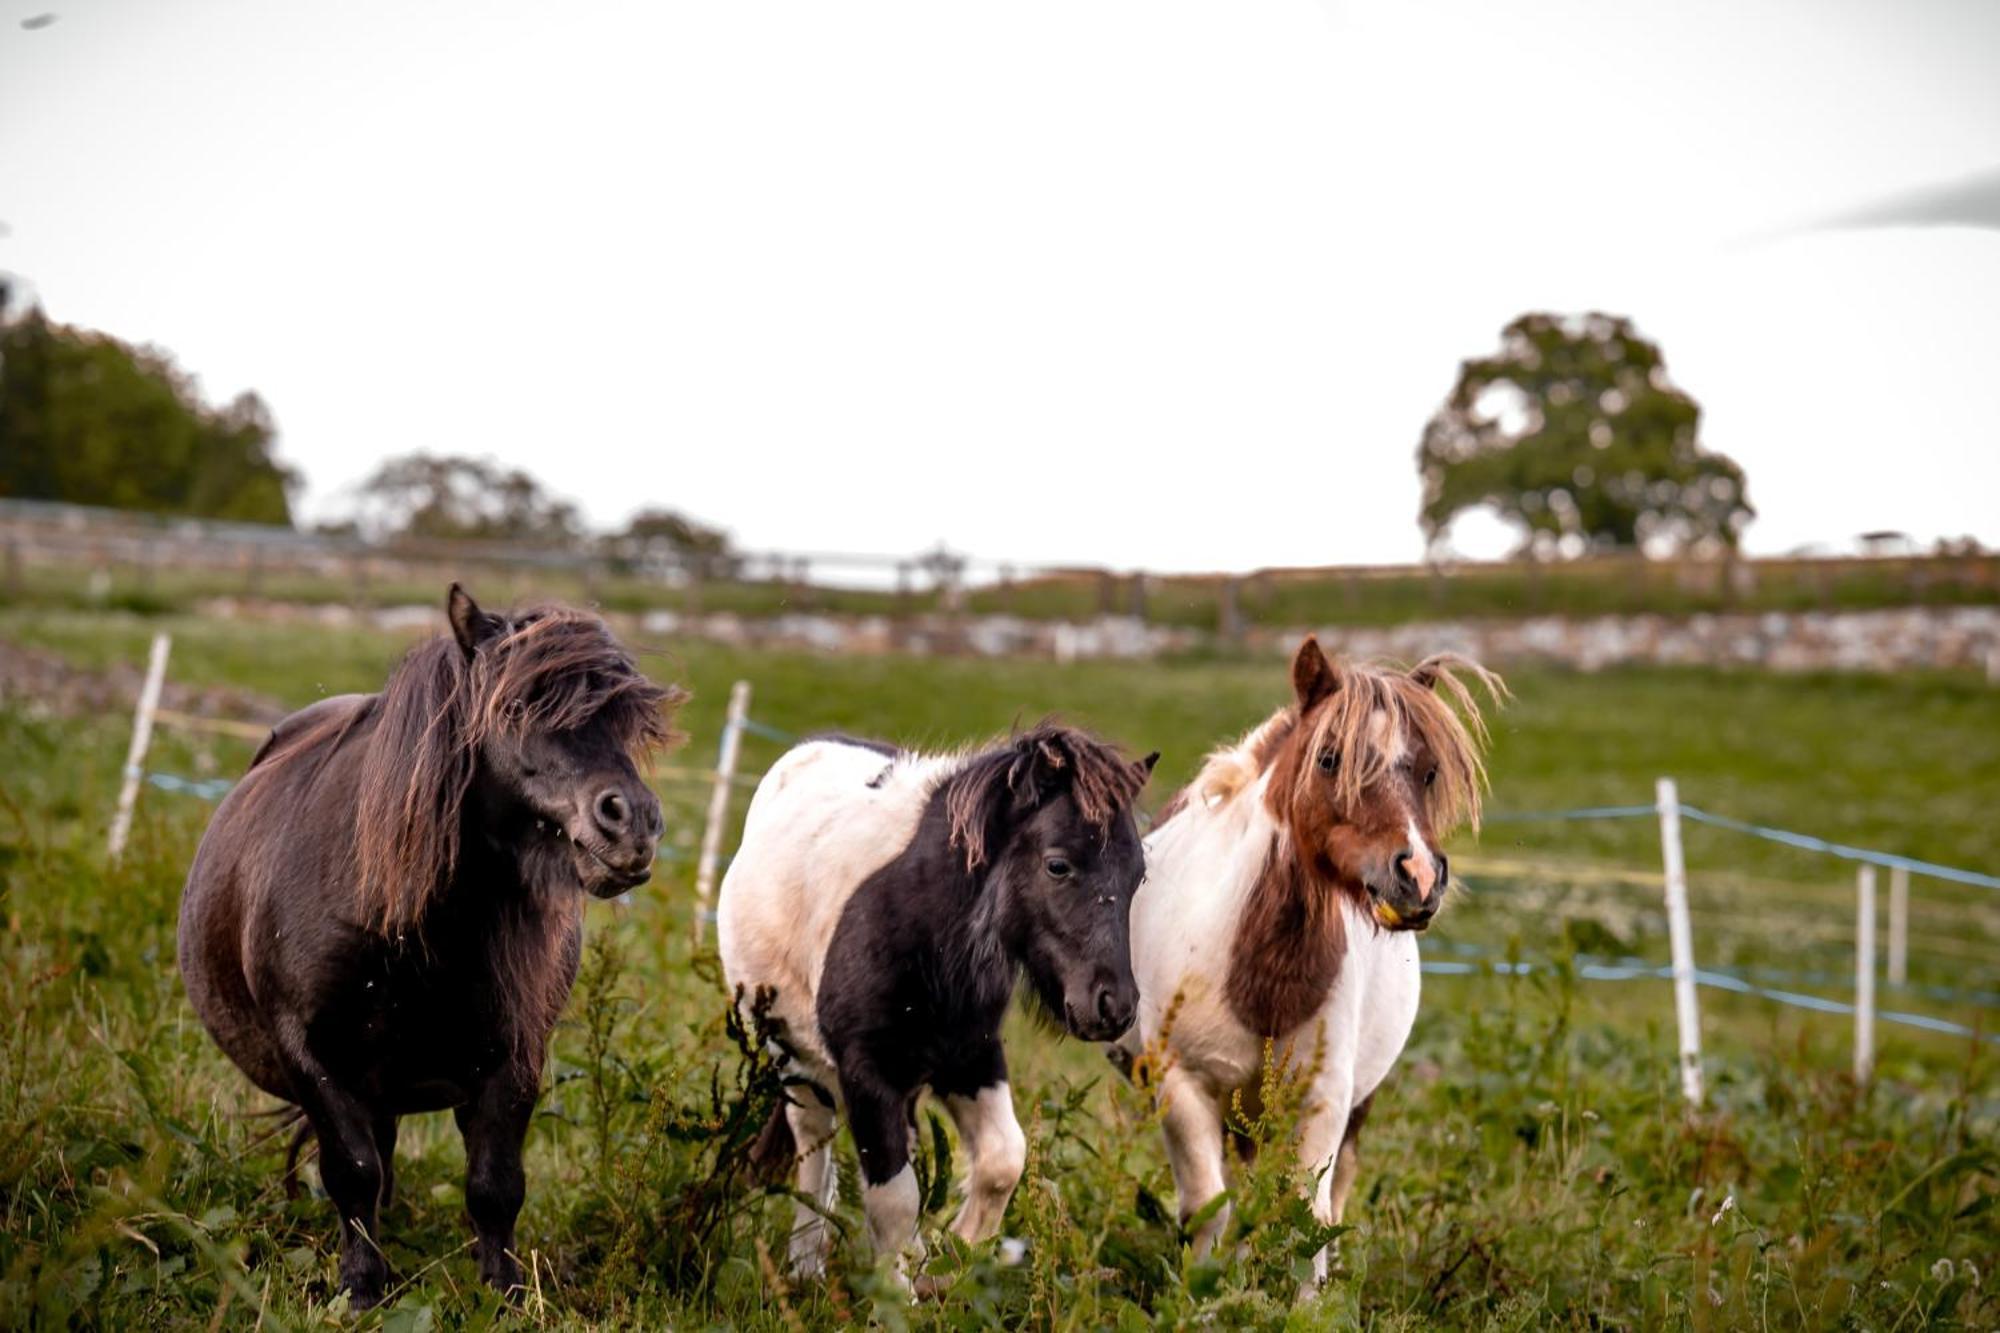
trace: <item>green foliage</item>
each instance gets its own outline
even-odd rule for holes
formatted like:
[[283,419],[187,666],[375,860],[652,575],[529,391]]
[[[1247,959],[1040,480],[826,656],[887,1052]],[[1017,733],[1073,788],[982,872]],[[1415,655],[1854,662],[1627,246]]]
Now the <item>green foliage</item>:
[[289,524],[288,495],[298,478],[274,458],[275,424],[263,401],[250,392],[219,408],[203,403],[195,383],[158,350],[127,345],[108,335],[52,323],[37,309],[0,323],[0,495],[220,519]]
[[602,538],[601,546],[621,572],[646,572],[662,577],[690,571],[706,579],[731,578],[739,565],[727,533],[669,509],[646,508],[633,515],[622,531]]
[[[531,1289],[513,1313],[478,1285],[463,1216],[463,1157],[448,1115],[408,1118],[384,1237],[399,1284],[385,1310],[355,1319],[334,1296],[331,1211],[316,1192],[288,1203],[276,1183],[284,1145],[252,1111],[264,1105],[188,1012],[173,965],[174,906],[209,806],[148,790],[125,864],[102,863],[102,824],[124,756],[126,717],[52,717],[17,699],[0,707],[0,1239],[0,1326],[312,1328],[988,1328],[1976,1328],[2000,1322],[2000,1167],[1993,1048],[1885,1026],[1873,1092],[1845,1074],[1851,1021],[1704,990],[1712,1109],[1689,1117],[1673,1084],[1669,988],[1583,981],[1571,950],[1660,949],[1655,891],[1568,896],[1556,882],[1478,873],[1423,944],[1433,959],[1470,945],[1536,966],[1531,975],[1428,976],[1415,1035],[1362,1137],[1361,1171],[1327,1288],[1310,1305],[1293,1304],[1301,1269],[1323,1239],[1283,1149],[1297,1106],[1281,1079],[1231,1117],[1264,1148],[1232,1182],[1226,1244],[1206,1261],[1184,1248],[1152,1102],[1087,1047],[1014,1019],[1006,1041],[1031,1163],[1002,1228],[1024,1250],[958,1246],[934,1209],[925,1225],[932,1299],[907,1299],[872,1260],[852,1192],[835,1209],[841,1241],[825,1282],[795,1282],[780,1272],[794,1198],[749,1181],[739,1163],[778,1091],[753,1025],[734,1021],[711,954],[691,952],[688,853],[707,787],[658,774],[670,827],[666,872],[625,906],[593,904],[583,973],[558,1035],[529,1147],[521,1241]],[[1972,679],[1769,678],[1704,672],[1518,673],[1494,754],[1496,811],[1640,798],[1655,771],[1730,812],[1956,861],[1991,864],[1991,792],[2000,781],[2000,695]],[[696,754],[715,733],[732,678],[754,679],[756,717],[794,732],[825,724],[935,745],[992,729],[1051,705],[1129,741],[1168,749],[1157,801],[1215,739],[1247,725],[1284,694],[1282,664],[989,663],[742,653],[690,642],[659,668],[693,683]],[[1784,914],[1772,899],[1811,888],[1816,861],[1690,829],[1699,950],[1794,966],[1852,956],[1795,923],[1852,923],[1851,877],[1835,866],[1813,911]],[[316,627],[175,620],[174,680],[251,687],[296,702],[375,683],[406,640]],[[1912,979],[1997,989],[1994,907],[1986,896],[1919,882]],[[1569,854],[1656,868],[1656,833],[1630,825],[1497,827],[1453,858]],[[0,636],[58,645],[81,666],[141,658],[153,626],[131,617],[0,613]],[[162,731],[153,767],[194,774],[240,767],[248,749]],[[925,1108],[926,1202],[954,1152]],[[1736,880],[1739,857],[1760,876],[1790,870],[1794,886]],[[776,746],[751,737],[745,766],[768,764]],[[845,1136],[835,1142],[844,1182],[859,1178]]]
[[1451,395],[1425,428],[1417,459],[1423,486],[1422,527],[1433,544],[1442,538],[1454,517],[1468,509],[1489,507],[1523,531],[1523,552],[1570,555],[1610,549],[1700,550],[1734,546],[1743,527],[1753,516],[1740,466],[1699,446],[1699,409],[1694,400],[1669,381],[1659,348],[1637,334],[1629,319],[1594,313],[1574,319],[1539,313],[1524,315],[1505,328],[1497,355],[1465,361]]
[[573,503],[550,495],[539,480],[523,470],[506,468],[494,460],[419,452],[386,459],[358,487],[356,523],[365,533],[380,538],[506,541],[558,547],[576,543],[583,535],[582,521]]

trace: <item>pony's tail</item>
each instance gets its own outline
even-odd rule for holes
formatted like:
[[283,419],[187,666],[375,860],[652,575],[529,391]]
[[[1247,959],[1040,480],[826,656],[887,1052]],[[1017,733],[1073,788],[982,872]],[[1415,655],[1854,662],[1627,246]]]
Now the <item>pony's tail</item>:
[[783,1183],[798,1161],[798,1148],[787,1113],[790,1105],[789,1099],[780,1097],[753,1146],[748,1157],[748,1166],[754,1180],[761,1185],[774,1185]]

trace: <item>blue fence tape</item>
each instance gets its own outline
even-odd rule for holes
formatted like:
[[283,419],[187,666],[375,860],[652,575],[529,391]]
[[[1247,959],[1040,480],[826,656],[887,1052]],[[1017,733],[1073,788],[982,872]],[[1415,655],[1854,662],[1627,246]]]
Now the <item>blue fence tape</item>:
[[739,724],[744,731],[778,743],[789,743],[800,739],[794,734],[745,716]]
[[1589,807],[1568,810],[1520,812],[1482,815],[1482,823],[1540,822],[1623,818],[1657,815],[1657,807],[1650,805],[1637,806],[1611,806]]
[[154,772],[144,775],[149,784],[166,791],[190,795],[211,802],[218,802],[235,785],[231,780],[220,778],[195,780],[164,772]]
[[[1853,972],[1797,971],[1763,967],[1709,964],[1704,971],[1753,983],[1774,983],[1786,986],[1819,986],[1852,987]],[[1923,983],[1891,983],[1879,982],[1884,989],[1899,994],[1986,1009],[2000,1009],[2000,992]],[[1494,954],[1480,946],[1448,940],[1426,940],[1425,951],[1442,951],[1473,960],[1493,959]],[[1614,958],[1578,954],[1579,962],[1614,967],[1635,968],[1649,973],[1658,970],[1657,965],[1632,955]]]
[[1980,887],[2000,889],[2000,877],[1872,850],[1852,847],[1811,836],[1718,816],[1689,806],[1681,806],[1681,815],[1692,821],[1850,860],[1905,870],[1930,877]]
[[[1743,978],[1706,969],[1696,969],[1694,976],[1697,986],[1757,996],[1792,1007],[1839,1015],[1851,1015],[1856,1011],[1853,1004],[1810,994],[1762,987]],[[2000,1044],[2000,1035],[1927,1015],[1890,1010],[1876,1010],[1878,1020],[1954,1036],[1971,1037],[1985,1043]],[[1672,967],[1621,963],[1589,963],[1579,960],[1576,969],[1579,978],[1596,981],[1672,980]],[[1424,972],[1443,975],[1473,975],[1487,970],[1504,975],[1527,975],[1551,969],[1546,965],[1488,959],[1476,962],[1435,960],[1421,963]]]
[[[1688,805],[1680,805],[1679,814],[1687,820],[1753,836],[1801,849],[1890,868],[1899,868],[1928,877],[1979,887],[2000,889],[2000,877],[1908,857],[1835,843],[1821,838],[1716,815]],[[1483,816],[1483,824],[1629,818],[1657,815],[1656,805],[1587,807],[1568,810],[1502,813]]]

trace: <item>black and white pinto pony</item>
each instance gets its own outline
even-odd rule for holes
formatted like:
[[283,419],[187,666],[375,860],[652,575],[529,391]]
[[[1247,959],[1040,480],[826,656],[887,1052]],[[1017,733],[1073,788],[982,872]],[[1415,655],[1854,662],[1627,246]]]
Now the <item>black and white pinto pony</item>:
[[1049,1014],[1083,1040],[1112,1041],[1129,1029],[1138,1001],[1130,960],[1130,905],[1143,875],[1142,851],[1131,809],[1158,755],[1134,762],[1085,732],[1047,722],[979,752],[929,756],[844,737],[814,738],[789,751],[762,779],[748,811],[743,839],[719,893],[718,942],[727,981],[747,1010],[761,991],[796,1088],[766,1132],[765,1154],[795,1168],[801,1198],[789,1247],[790,1268],[803,1276],[822,1274],[831,1241],[827,1218],[837,1197],[831,1142],[837,1110],[844,1112],[858,1152],[868,1233],[878,1256],[893,1256],[900,1277],[918,1247],[919,1189],[911,1163],[916,1098],[926,1088],[943,1101],[971,1163],[967,1195],[952,1229],[973,1244],[995,1235],[1025,1163],[1026,1143],[1012,1104],[999,1030],[1021,973]]
[[[1356,1175],[1359,1132],[1374,1094],[1408,1041],[1418,1007],[1420,976],[1416,936],[1438,911],[1449,879],[1439,836],[1479,818],[1485,731],[1475,700],[1453,671],[1474,677],[1499,701],[1505,684],[1475,663],[1440,654],[1407,671],[1333,661],[1308,637],[1291,665],[1294,700],[1235,744],[1213,753],[1193,782],[1170,801],[1146,840],[1147,880],[1133,905],[1132,947],[1141,1000],[1138,1022],[1113,1054],[1123,1064],[1142,1053],[1156,1072],[1165,1140],[1185,1226],[1224,1190],[1226,1117],[1233,1105],[1256,1115],[1268,1057],[1307,1083],[1295,1151],[1314,1182],[1312,1208],[1322,1224],[1339,1224]],[[1226,1221],[1226,1207],[1206,1216],[1191,1239],[1197,1254],[1207,1254]],[[1326,1278],[1327,1253],[1316,1255],[1311,1290]]]

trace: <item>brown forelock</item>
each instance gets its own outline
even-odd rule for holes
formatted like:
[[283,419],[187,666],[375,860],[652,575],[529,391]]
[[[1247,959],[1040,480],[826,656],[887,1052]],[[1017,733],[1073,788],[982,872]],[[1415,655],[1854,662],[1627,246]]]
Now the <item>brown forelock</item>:
[[599,617],[567,608],[543,608],[526,614],[507,633],[479,650],[469,662],[456,641],[443,635],[416,647],[392,674],[380,697],[378,722],[362,759],[357,817],[357,889],[365,919],[386,934],[413,926],[457,866],[460,813],[474,774],[478,747],[489,735],[568,730],[601,720],[635,757],[679,740],[670,716],[687,693],[649,681]]
[[1108,830],[1116,816],[1129,809],[1150,776],[1146,766],[1084,731],[1045,719],[1031,730],[976,755],[947,779],[946,807],[951,845],[964,851],[968,870],[976,870],[988,860],[987,833],[997,815],[1003,810],[1034,805],[1037,768],[1052,776],[1062,775],[1084,821],[1099,831]]
[[[1475,698],[1458,673],[1472,675],[1497,702],[1508,697],[1502,679],[1469,659],[1441,653],[1408,672],[1378,665],[1340,664],[1338,689],[1315,704],[1276,753],[1266,799],[1273,814],[1284,824],[1320,825],[1313,832],[1324,833],[1336,814],[1359,812],[1366,790],[1385,775],[1392,757],[1375,743],[1370,724],[1376,712],[1386,714],[1390,732],[1409,735],[1411,747],[1427,754],[1438,772],[1434,783],[1423,791],[1429,825],[1438,838],[1465,823],[1477,830],[1486,776],[1481,752],[1489,734]],[[1329,750],[1339,756],[1329,801],[1313,798],[1322,789],[1316,758]]]
[[635,758],[685,739],[672,727],[673,712],[688,696],[679,686],[662,686],[648,679],[598,615],[566,607],[540,607],[523,614],[502,638],[473,657],[469,675],[475,704],[473,744],[487,733],[562,732],[593,722],[607,726]]
[[[1390,758],[1375,745],[1369,720],[1379,710],[1436,764],[1438,777],[1424,793],[1429,824],[1437,837],[1464,822],[1476,828],[1485,776],[1481,750],[1487,734],[1476,700],[1455,672],[1473,676],[1497,701],[1507,697],[1501,678],[1467,659],[1440,654],[1408,672],[1376,665],[1339,665],[1339,688],[1299,714],[1271,725],[1259,743],[1259,759],[1269,773],[1265,802],[1280,827],[1245,905],[1231,954],[1226,993],[1240,1021],[1262,1035],[1275,1037],[1292,1030],[1316,1013],[1336,978],[1347,940],[1338,902],[1343,894],[1365,902],[1364,886],[1329,882],[1320,872],[1318,856],[1341,842],[1369,837],[1362,795],[1386,770]],[[1315,760],[1329,748],[1341,756],[1328,794]],[[1434,691],[1440,686],[1451,697],[1449,704]]]

